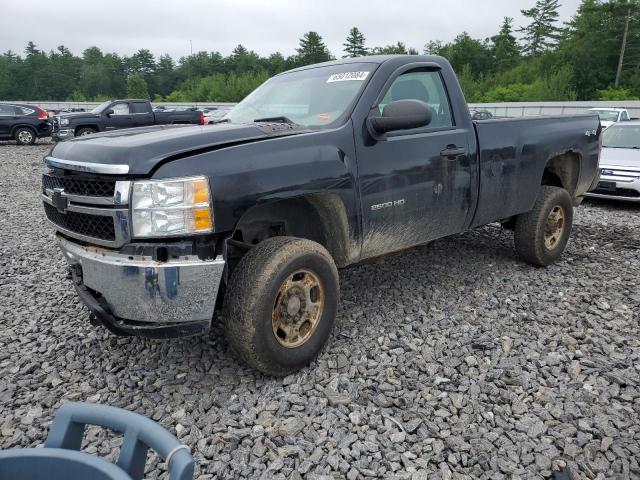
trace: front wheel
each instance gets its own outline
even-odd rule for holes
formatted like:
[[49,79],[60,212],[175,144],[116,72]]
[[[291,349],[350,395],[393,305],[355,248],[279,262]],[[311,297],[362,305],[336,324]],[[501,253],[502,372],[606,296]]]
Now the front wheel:
[[80,137],[90,135],[96,133],[96,132],[94,129],[90,128],[80,128],[76,134],[76,137]]
[[14,135],[14,139],[15,139],[18,145],[31,145],[35,143],[36,139],[36,135],[31,128],[24,127],[16,130]]
[[245,363],[267,374],[280,376],[289,374],[309,364],[318,354],[328,339],[335,320],[339,296],[338,274],[334,261],[325,248],[313,241],[290,237],[275,237],[266,240],[255,246],[244,256],[234,270],[226,290],[224,311],[225,331],[230,346]]
[[538,266],[546,266],[558,260],[564,251],[568,242],[573,222],[573,206],[569,193],[563,188],[551,186],[542,186],[532,210],[516,217],[514,241],[517,254],[528,263]]

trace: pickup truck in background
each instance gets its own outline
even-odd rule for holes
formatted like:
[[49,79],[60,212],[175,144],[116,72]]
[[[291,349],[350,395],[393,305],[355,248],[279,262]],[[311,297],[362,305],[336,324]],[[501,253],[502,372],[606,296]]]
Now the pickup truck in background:
[[597,183],[601,128],[597,114],[473,121],[451,65],[441,56],[366,56],[304,67],[274,76],[237,105],[216,126],[151,127],[122,132],[108,132],[57,144],[46,158],[49,170],[43,177],[42,195],[46,215],[57,231],[58,242],[70,266],[74,286],[96,321],[118,334],[168,338],[208,331],[215,312],[219,310],[230,346],[244,362],[268,374],[285,375],[313,361],[329,337],[339,303],[338,269],[496,221],[514,231],[515,249],[521,260],[540,267],[558,261],[570,237],[574,208]]
[[52,137],[54,141],[58,141],[112,130],[168,124],[204,124],[204,119],[202,114],[194,109],[183,111],[170,111],[164,112],[154,111],[149,100],[124,99],[126,100],[109,100],[96,107],[88,112],[80,112],[63,114],[53,117],[53,128]]

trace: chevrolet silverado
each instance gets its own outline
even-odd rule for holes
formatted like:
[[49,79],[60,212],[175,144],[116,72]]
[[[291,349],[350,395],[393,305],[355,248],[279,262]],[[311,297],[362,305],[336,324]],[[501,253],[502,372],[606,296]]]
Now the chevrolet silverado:
[[365,56],[303,67],[274,76],[238,104],[217,125],[144,127],[120,132],[107,132],[58,143],[45,158],[48,169],[43,176],[42,195],[46,215],[54,226],[60,247],[70,266],[74,287],[91,312],[91,319],[117,334],[165,338],[206,332],[218,310],[230,347],[248,364],[268,374],[285,375],[313,361],[329,337],[339,302],[339,268],[494,222],[514,231],[515,251],[522,260],[538,267],[558,261],[570,237],[574,208],[597,183],[601,128],[597,114],[473,121],[451,65],[439,56]]

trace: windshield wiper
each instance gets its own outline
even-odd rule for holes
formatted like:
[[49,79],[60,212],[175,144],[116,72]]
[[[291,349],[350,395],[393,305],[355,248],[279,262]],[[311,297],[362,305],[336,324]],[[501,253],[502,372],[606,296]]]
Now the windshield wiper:
[[297,124],[286,116],[274,116],[272,117],[267,117],[255,119],[253,121],[254,123],[259,122],[267,122],[280,123]]

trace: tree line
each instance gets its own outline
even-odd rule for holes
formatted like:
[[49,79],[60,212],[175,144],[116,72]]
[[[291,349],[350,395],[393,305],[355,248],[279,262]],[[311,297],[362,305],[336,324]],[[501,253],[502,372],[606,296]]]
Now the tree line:
[[[583,0],[570,21],[560,24],[559,19],[559,0],[537,0],[531,8],[522,10],[526,23],[516,27],[512,18],[505,17],[495,35],[484,39],[473,38],[465,31],[449,42],[429,40],[420,51],[400,41],[386,46],[369,47],[363,32],[354,26],[347,34],[340,57],[356,57],[373,54],[432,54],[444,56],[452,63],[468,102],[595,100],[623,100],[640,98],[640,0]],[[155,57],[149,49],[141,49],[129,57],[106,52],[95,46],[87,48],[79,57],[63,46],[47,52],[41,50],[32,42],[28,42],[23,56],[9,50],[0,56],[0,100],[52,100],[91,101],[127,97],[174,102],[237,102],[272,75],[292,68],[334,59],[319,33],[311,31],[303,35],[294,54],[286,57],[279,52],[263,57],[239,44],[230,55],[203,51],[174,60],[169,54]]]

